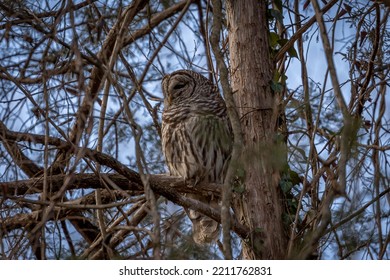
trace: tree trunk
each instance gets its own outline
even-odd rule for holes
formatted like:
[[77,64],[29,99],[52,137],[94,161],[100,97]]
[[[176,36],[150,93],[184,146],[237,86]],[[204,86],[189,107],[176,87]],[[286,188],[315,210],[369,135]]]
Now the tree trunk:
[[282,221],[282,200],[278,185],[279,179],[279,171],[283,162],[283,156],[275,140],[277,114],[276,110],[277,98],[269,86],[273,76],[274,67],[270,57],[268,39],[268,31],[266,15],[266,1],[250,0],[237,1],[229,0],[227,4],[227,13],[229,37],[231,84],[241,121],[241,125],[244,138],[244,147],[243,160],[245,172],[244,184],[245,189],[241,196],[242,204],[241,209],[235,209],[236,215],[251,229],[251,233],[243,249],[243,258],[248,259],[284,259],[286,254],[287,240]]

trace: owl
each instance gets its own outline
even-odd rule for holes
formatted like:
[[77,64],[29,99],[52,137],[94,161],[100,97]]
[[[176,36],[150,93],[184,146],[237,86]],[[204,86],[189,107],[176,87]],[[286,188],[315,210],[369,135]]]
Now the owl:
[[[196,72],[188,70],[179,70],[165,76],[162,81],[162,88],[164,96],[164,109],[162,117],[162,147],[166,162],[171,175],[180,176],[193,187],[200,183],[223,183],[231,155],[233,139],[229,120],[227,115],[225,103],[216,86],[208,79]],[[199,244],[210,243],[218,239],[220,232],[220,226],[218,222],[200,213],[190,209],[185,210],[193,225],[192,229],[194,241]],[[216,208],[220,202],[214,197],[205,197],[199,194],[188,194],[187,196]]]

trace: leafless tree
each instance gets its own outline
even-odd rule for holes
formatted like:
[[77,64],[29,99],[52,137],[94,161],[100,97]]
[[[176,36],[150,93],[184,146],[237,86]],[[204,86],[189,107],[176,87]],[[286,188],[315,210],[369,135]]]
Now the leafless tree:
[[[389,10],[387,1],[254,1],[187,0],[181,1],[107,1],[54,1],[7,0],[0,3],[0,248],[2,259],[217,259],[282,259],[333,258],[388,259],[390,236],[389,118],[388,99],[390,62]],[[234,135],[234,148],[227,177],[223,185],[205,184],[189,187],[182,179],[167,175],[160,147],[162,98],[160,83],[163,75],[182,68],[201,72],[219,85],[225,99]],[[198,246],[191,239],[191,228],[182,207],[191,208],[211,217],[223,225],[222,241],[208,246]],[[202,203],[195,203],[184,194],[193,192],[221,197],[222,203],[218,210]]]

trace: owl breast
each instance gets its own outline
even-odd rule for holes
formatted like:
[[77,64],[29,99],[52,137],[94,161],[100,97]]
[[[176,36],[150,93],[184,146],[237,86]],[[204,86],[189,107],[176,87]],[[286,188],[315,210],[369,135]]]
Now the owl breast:
[[178,123],[163,122],[162,133],[167,136],[162,142],[164,152],[169,170],[171,175],[183,177],[186,180],[192,180],[195,184],[202,181],[219,183],[223,183],[231,151],[231,147],[232,143],[228,120],[214,115],[194,115],[185,119]]

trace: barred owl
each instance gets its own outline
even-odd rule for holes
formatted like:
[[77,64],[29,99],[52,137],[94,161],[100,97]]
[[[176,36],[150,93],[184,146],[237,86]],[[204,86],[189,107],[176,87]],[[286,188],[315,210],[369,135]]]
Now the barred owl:
[[[193,186],[201,182],[223,183],[232,148],[232,135],[224,101],[220,95],[216,86],[208,79],[196,72],[187,70],[179,70],[165,76],[162,81],[162,88],[164,96],[164,108],[162,120],[162,142],[163,152],[171,175],[180,176]],[[193,240],[198,244],[209,243],[218,239],[220,231],[219,223],[208,217],[193,210],[185,209],[192,223]],[[219,202],[216,198],[193,194],[186,195],[216,208]]]

